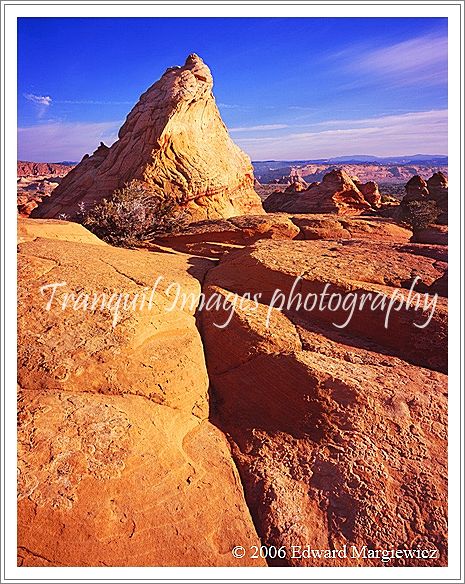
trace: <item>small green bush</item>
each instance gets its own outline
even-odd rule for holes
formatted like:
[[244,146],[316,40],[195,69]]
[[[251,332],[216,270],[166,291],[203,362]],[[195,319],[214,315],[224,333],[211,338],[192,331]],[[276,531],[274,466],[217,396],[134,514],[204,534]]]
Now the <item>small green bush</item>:
[[115,190],[111,197],[100,202],[87,211],[83,208],[80,209],[80,217],[82,224],[100,238],[113,245],[126,246],[136,245],[141,241],[150,239],[162,233],[171,233],[181,230],[189,221],[189,213],[172,197],[161,198],[158,193],[143,181],[132,180],[120,189]]

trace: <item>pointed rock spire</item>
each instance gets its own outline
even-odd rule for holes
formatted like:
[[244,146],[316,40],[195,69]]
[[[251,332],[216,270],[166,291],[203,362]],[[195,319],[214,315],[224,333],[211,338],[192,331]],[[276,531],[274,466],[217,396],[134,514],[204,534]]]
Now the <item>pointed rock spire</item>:
[[90,156],[84,158],[54,191],[52,196],[35,210],[35,217],[56,217],[63,213],[74,219],[83,203],[87,209],[133,179],[144,181],[153,188],[156,194],[163,197],[173,197],[188,208],[193,220],[228,217],[250,213],[264,213],[260,199],[254,190],[253,169],[249,158],[231,139],[218,111],[212,92],[213,80],[210,70],[198,55],[190,54],[182,67],[170,67],[155,84],[143,93],[119,130],[118,139],[110,148],[102,145]]

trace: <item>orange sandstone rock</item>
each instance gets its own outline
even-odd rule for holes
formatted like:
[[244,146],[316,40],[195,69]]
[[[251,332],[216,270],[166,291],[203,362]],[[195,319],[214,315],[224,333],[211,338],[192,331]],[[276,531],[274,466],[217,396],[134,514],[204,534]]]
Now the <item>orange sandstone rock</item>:
[[[19,386],[18,467],[18,564],[26,566],[207,566],[248,565],[253,560],[233,558],[232,546],[259,544],[225,436],[209,422],[208,381],[202,345],[194,317],[200,280],[211,262],[185,255],[119,249],[100,243],[80,225],[63,222],[28,220],[20,223],[18,307],[18,382]],[[84,308],[86,294],[128,294],[129,299],[148,297],[158,275],[163,276],[163,284],[154,291],[152,308],[122,310],[114,328],[111,305]],[[167,287],[170,282],[178,283],[184,293],[193,295],[194,302],[185,304]],[[50,287],[41,292],[41,287],[62,282],[48,311],[46,305],[52,296]],[[65,307],[64,293],[74,295]]]
[[264,208],[268,211],[282,211],[294,213],[336,213],[342,215],[357,215],[372,208],[371,206],[357,186],[347,173],[341,169],[336,169],[326,174],[321,183],[310,185],[307,189],[300,192],[286,193],[278,192],[271,195],[264,201]]

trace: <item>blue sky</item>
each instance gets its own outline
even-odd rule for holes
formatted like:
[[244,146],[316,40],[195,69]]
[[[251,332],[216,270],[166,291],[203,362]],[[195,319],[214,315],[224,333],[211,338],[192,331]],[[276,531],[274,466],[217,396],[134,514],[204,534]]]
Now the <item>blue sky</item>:
[[170,66],[183,64],[188,53],[197,52],[211,68],[214,78],[214,93],[223,118],[234,140],[255,160],[278,159],[307,159],[356,154],[390,155],[447,153],[447,18],[53,18],[21,18],[18,22],[18,157],[24,160],[45,161],[80,160],[85,153],[91,153],[102,139],[108,145],[115,140],[118,129],[141,94]]

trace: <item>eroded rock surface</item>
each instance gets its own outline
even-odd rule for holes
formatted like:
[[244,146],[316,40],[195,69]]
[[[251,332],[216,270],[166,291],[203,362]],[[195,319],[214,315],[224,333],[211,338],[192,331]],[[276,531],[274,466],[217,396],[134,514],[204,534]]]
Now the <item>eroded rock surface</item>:
[[[29,220],[20,221],[18,310],[19,480],[19,564],[24,565],[265,565],[264,560],[232,558],[233,545],[310,546],[315,549],[348,549],[349,557],[268,559],[270,565],[315,566],[383,566],[381,559],[352,557],[353,549],[428,549],[438,551],[435,559],[397,558],[385,565],[447,565],[447,248],[443,245],[409,242],[411,232],[381,218],[283,213],[204,221],[145,250],[117,249],[98,241],[81,226],[65,222]],[[396,289],[406,297],[413,283],[415,292],[439,295],[429,325],[421,329],[432,310],[423,304],[392,311],[385,329],[385,309],[358,308],[345,328],[334,327],[348,318],[341,309],[297,309],[291,298],[321,295],[327,283],[328,293],[391,296]],[[83,296],[62,309],[63,292],[123,292],[148,299],[157,276],[164,276],[152,297],[153,310],[122,310],[114,328],[111,309],[82,311]],[[196,312],[197,302],[184,302],[178,291],[196,297],[202,289],[206,300],[221,300]],[[51,294],[39,288],[53,282],[64,282],[50,311],[43,310]],[[276,290],[283,292],[286,304],[270,306]],[[212,256],[213,245],[218,247],[215,261],[194,254]]]
[[428,179],[427,184],[430,199],[434,200],[440,210],[440,214],[438,218],[439,223],[446,226],[448,222],[448,178],[441,172],[436,172]]
[[[315,549],[355,548],[408,549],[424,548],[437,550],[437,559],[393,559],[387,565],[447,565],[447,379],[443,372],[447,359],[445,300],[440,297],[433,321],[423,332],[411,325],[419,317],[410,311],[394,316],[387,331],[382,328],[378,314],[367,309],[356,314],[352,325],[340,330],[330,323],[340,321],[341,315],[268,308],[274,290],[278,288],[289,298],[295,276],[303,276],[297,293],[321,292],[321,284],[329,281],[338,292],[367,291],[391,293],[396,286],[405,291],[414,274],[421,274],[423,290],[442,292],[446,266],[443,247],[351,241],[343,242],[309,241],[279,242],[265,241],[224,256],[219,266],[208,272],[204,287],[209,298],[241,298],[225,331],[214,326],[228,321],[230,310],[202,312],[201,323],[212,390],[216,398],[216,423],[228,434],[245,488],[247,500],[263,544],[279,546],[310,546]],[[273,565],[384,565],[380,559],[340,558],[288,558],[269,562]],[[245,294],[262,293],[258,307]]]
[[58,185],[63,177],[74,167],[70,164],[30,162],[17,161],[17,203],[18,215],[22,217],[28,217],[44,198],[49,196]]
[[228,217],[250,213],[263,213],[260,199],[253,189],[254,184],[253,169],[249,158],[231,139],[221,118],[212,93],[213,80],[209,69],[197,55],[190,55],[183,66],[169,68],[160,79],[145,92],[129,114],[119,132],[117,141],[109,148],[102,144],[91,156],[87,156],[65,177],[49,199],[43,202],[32,214],[37,217],[56,217],[64,212],[72,219],[77,216],[80,206],[89,207],[133,179],[144,181],[155,189],[156,195],[173,197],[188,208],[194,220]]

